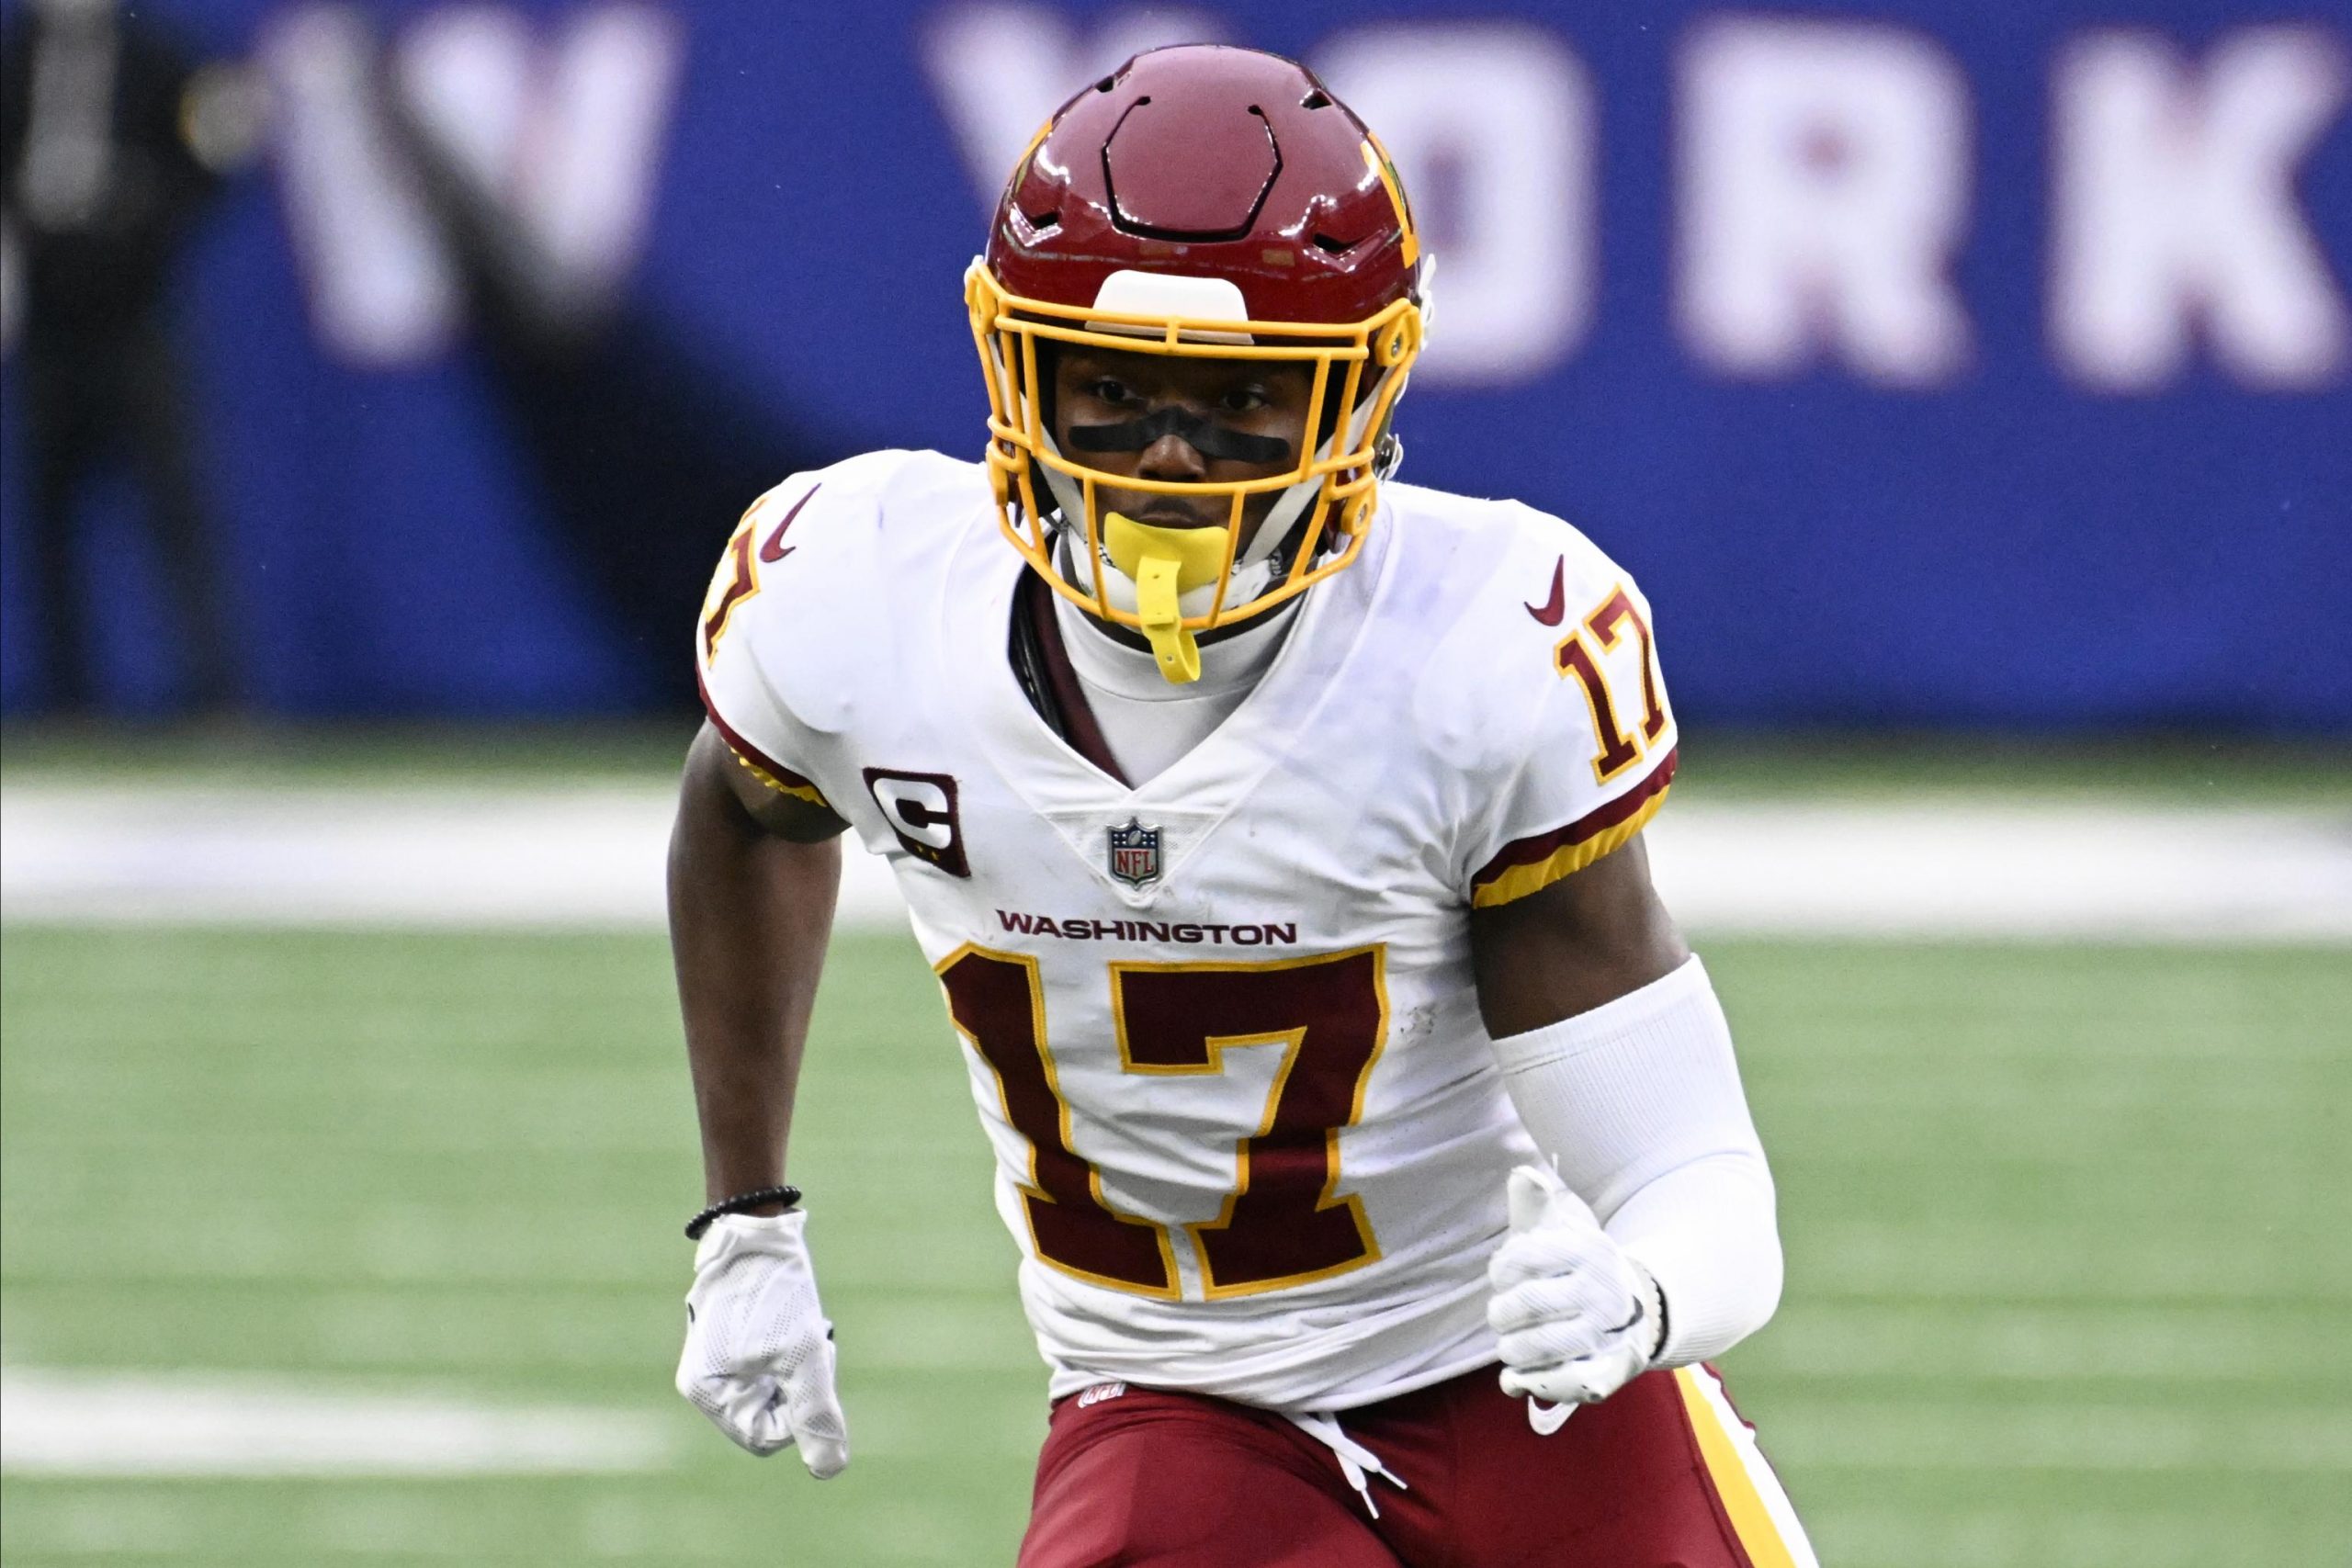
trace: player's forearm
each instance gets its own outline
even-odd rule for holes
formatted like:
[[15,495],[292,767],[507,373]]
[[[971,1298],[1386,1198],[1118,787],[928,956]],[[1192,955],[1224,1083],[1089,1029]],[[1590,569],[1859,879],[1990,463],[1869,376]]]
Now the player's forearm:
[[1665,1300],[1668,1334],[1658,1359],[1676,1365],[1718,1354],[1764,1324],[1777,1303],[1782,1278],[1772,1183],[1740,1083],[1729,1032],[1702,965],[1693,958],[1672,974],[1596,1010],[1496,1043],[1508,1090],[1528,1130],[1571,1189],[1589,1201],[1612,1239],[1650,1270]]
[[1656,1364],[1676,1366],[1714,1359],[1765,1325],[1778,1305],[1784,1276],[1773,1184],[1760,1154],[1741,1151],[1711,1155],[1657,1178],[1635,1192],[1611,1215],[1604,1228],[1626,1253],[1649,1270],[1666,1304],[1667,1336],[1656,1358]]
[[672,942],[703,1145],[706,1187],[711,1201],[782,1182],[797,1077],[831,927],[841,867],[840,840],[797,843],[763,831],[718,778],[690,762],[670,848],[668,884]]

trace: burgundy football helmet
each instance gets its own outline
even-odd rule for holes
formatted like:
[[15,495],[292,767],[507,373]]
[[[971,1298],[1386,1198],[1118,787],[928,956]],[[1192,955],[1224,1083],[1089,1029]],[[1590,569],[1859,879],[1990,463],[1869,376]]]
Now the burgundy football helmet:
[[[1190,633],[1258,614],[1350,564],[1374,513],[1392,412],[1422,343],[1424,263],[1403,187],[1378,140],[1304,67],[1276,55],[1221,45],[1183,45],[1148,51],[1079,92],[1052,117],[1017,164],[997,209],[985,252],[966,273],[967,301],[991,400],[989,461],[1004,534],[1056,590],[1097,615],[1146,631],[1171,680],[1198,668]],[[1255,480],[1193,483],[1120,476],[1091,467],[1057,448],[1048,417],[1051,350],[1041,343],[1182,356],[1284,361],[1311,369],[1310,436],[1291,471]],[[1097,508],[1103,486],[1226,499],[1225,529],[1145,529]],[[1244,509],[1251,496],[1281,491],[1245,549]],[[1072,531],[1067,550],[1054,547],[1057,527]]]

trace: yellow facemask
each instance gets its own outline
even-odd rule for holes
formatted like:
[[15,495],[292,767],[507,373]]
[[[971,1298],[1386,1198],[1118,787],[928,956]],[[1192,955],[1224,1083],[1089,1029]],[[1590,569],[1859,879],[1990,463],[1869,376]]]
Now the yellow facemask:
[[[1057,304],[1007,294],[982,261],[966,274],[967,310],[990,396],[989,463],[1001,531],[1054,590],[1096,617],[1135,629],[1148,637],[1165,678],[1181,684],[1200,676],[1197,632],[1261,614],[1352,562],[1375,510],[1378,479],[1376,448],[1422,342],[1423,314],[1411,299],[1398,299],[1362,321],[1344,324],[1208,319]],[[1306,366],[1314,378],[1305,429],[1334,432],[1317,451],[1310,435],[1293,468],[1265,478],[1233,481],[1172,481],[1125,476],[1090,466],[1058,450],[1043,425],[1039,342],[1128,354],[1278,362]],[[1230,597],[1250,500],[1308,486],[1284,526],[1299,536],[1283,570],[1244,598]],[[1212,498],[1226,502],[1225,525],[1187,529],[1149,526],[1102,510],[1097,497],[1103,489]],[[1083,533],[1065,557],[1074,576],[1064,575],[1044,519],[1057,507],[1067,526]],[[1101,564],[1105,558],[1137,585],[1135,610],[1114,604]],[[1214,587],[1207,610],[1186,615],[1179,603],[1185,592]]]

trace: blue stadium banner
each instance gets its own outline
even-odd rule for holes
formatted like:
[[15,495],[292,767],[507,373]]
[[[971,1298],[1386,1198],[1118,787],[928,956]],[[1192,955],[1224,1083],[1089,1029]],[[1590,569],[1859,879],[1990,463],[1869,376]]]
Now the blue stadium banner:
[[735,515],[785,473],[877,446],[978,453],[983,401],[957,284],[1004,172],[1063,95],[1143,46],[1217,38],[1300,56],[1380,131],[1412,190],[1438,269],[1431,343],[1402,413],[1407,479],[1529,502],[1574,520],[1642,578],[1683,716],[1711,722],[2352,733],[2352,13],[2341,0],[2052,0],[2033,6],[1921,0],[1761,10],[1709,6],[1073,5],[994,0],[851,7],[740,0],[148,0],[117,17],[104,75],[56,39],[55,6],[9,5],[0,316],[6,355],[0,461],[0,707],[28,716],[73,694],[112,712],[170,712],[209,679],[261,711],[294,716],[583,715],[662,710],[689,690],[693,607]]

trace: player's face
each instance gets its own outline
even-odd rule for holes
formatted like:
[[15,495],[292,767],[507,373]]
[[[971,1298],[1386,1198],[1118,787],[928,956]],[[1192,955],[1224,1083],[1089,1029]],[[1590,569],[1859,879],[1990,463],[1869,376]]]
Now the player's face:
[[[1227,482],[1268,478],[1294,470],[1305,438],[1313,373],[1305,366],[1259,361],[1221,360],[1070,348],[1060,354],[1056,368],[1055,437],[1063,451],[1104,472],[1165,481]],[[1231,514],[1224,495],[1187,496],[1105,486],[1099,492],[1101,512],[1118,512],[1139,523],[1175,527],[1223,526]],[[1171,411],[1204,426],[1207,443],[1218,455],[1204,454],[1189,434],[1171,428],[1129,446],[1120,434]],[[1242,547],[1278,497],[1271,491],[1252,496],[1245,503]]]

